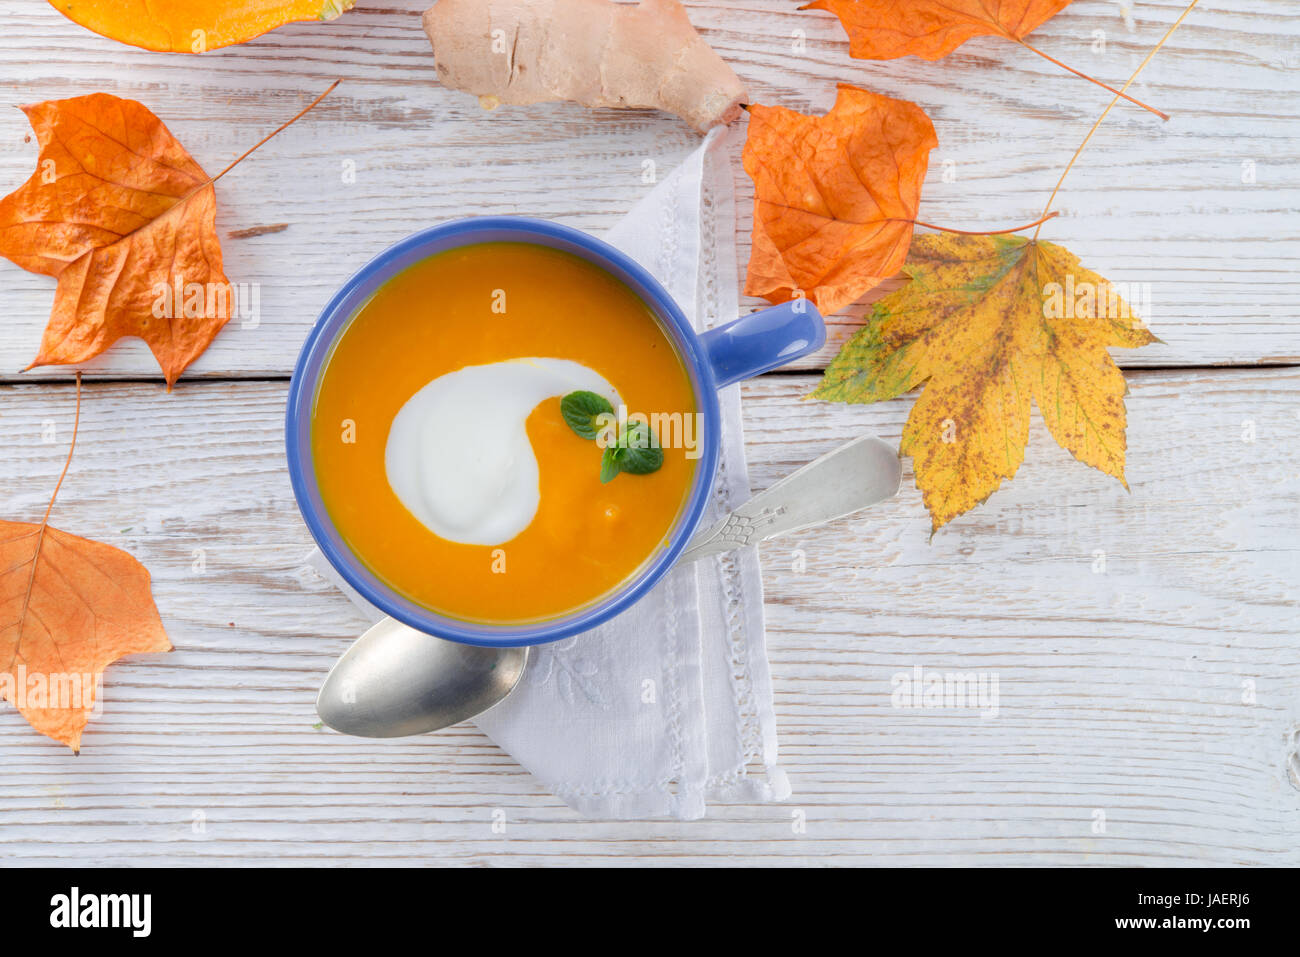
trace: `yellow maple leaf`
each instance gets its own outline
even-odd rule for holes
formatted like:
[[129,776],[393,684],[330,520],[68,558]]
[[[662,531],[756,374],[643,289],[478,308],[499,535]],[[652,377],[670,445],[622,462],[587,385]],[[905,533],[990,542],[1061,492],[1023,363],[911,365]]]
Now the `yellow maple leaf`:
[[1059,245],[1018,237],[935,234],[916,237],[904,269],[912,282],[876,303],[868,324],[852,337],[829,367],[813,398],[863,404],[893,398],[924,384],[905,426],[899,453],[909,455],[935,530],[986,499],[1023,461],[1033,401],[1057,442],[1081,461],[1125,483],[1126,379],[1106,351],[1111,346],[1133,348],[1157,342],[1112,283],[1081,266],[1077,257]]

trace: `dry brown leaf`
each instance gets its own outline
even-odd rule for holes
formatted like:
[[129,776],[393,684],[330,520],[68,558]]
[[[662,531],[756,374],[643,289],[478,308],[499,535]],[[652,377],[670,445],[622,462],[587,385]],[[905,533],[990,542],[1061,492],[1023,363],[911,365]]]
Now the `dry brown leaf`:
[[198,53],[244,42],[290,22],[333,19],[353,6],[356,0],[189,0],[48,0],[54,7],[70,19],[101,35],[148,50]]
[[202,353],[231,316],[235,295],[223,272],[221,248],[215,232],[215,180],[314,107],[339,84],[337,80],[316,99],[214,176],[209,178],[158,118],[140,103],[101,93],[23,107],[41,146],[36,172],[22,187],[0,200],[0,254],[26,269],[58,278],[55,300],[38,355],[29,366],[82,363],[98,355],[124,335],[143,338],[158,361],[170,389],[185,368]]
[[1126,380],[1107,352],[1108,347],[1134,348],[1157,341],[1109,281],[1080,265],[1078,258],[1059,245],[1018,237],[928,234],[915,239],[905,270],[911,282],[877,302],[867,324],[840,351],[813,397],[861,404],[893,398],[924,384],[905,426],[899,453],[909,455],[935,530],[984,500],[1016,472],[1024,457],[1033,400],[1056,441],[1080,460],[1125,483]]
[[841,83],[834,107],[826,116],[808,116],[780,107],[751,106],[748,133],[743,155],[744,165],[755,184],[753,247],[744,291],[778,304],[804,294],[825,315],[833,314],[897,272],[907,256],[930,152],[938,143],[931,122],[919,106]]
[[26,269],[58,278],[55,300],[38,355],[29,366],[85,363],[125,335],[144,339],[162,368],[169,388],[230,318],[232,291],[222,269],[222,253],[215,231],[215,191],[208,176],[153,113],[137,102],[97,93],[23,107],[41,146],[36,172],[21,188],[0,201],[0,254]]
[[991,35],[1018,41],[1070,4],[1073,0],[901,0],[814,0],[799,9],[816,9],[831,12],[840,19],[850,39],[850,53],[854,58],[883,60],[912,55],[931,60],[943,58],[972,37]]
[[1024,37],[1070,4],[1073,0],[814,0],[799,9],[816,9],[830,12],[837,16],[849,37],[851,56],[861,59],[886,60],[911,55],[930,60],[946,57],[967,40],[979,36],[997,36],[1013,42],[1060,67],[1167,120],[1168,115],[1061,61],[1025,41]]
[[[0,696],[13,703],[36,730],[77,750],[95,698],[96,686],[105,668],[125,654],[169,651],[171,647],[152,598],[149,572],[129,554],[112,546],[66,533],[47,524],[62,475],[40,523],[0,521]],[[80,381],[78,377],[78,421],[80,405]]]

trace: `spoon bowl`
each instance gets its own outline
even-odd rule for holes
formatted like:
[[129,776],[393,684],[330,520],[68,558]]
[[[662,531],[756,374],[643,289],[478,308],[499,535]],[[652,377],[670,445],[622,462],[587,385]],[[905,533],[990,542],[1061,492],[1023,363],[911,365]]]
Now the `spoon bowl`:
[[491,648],[452,642],[423,633],[388,617],[368,629],[335,664],[322,685],[316,704],[318,715],[325,724],[342,733],[366,737],[395,737],[431,732],[456,724],[488,709],[510,694],[522,675],[528,659],[528,647]]

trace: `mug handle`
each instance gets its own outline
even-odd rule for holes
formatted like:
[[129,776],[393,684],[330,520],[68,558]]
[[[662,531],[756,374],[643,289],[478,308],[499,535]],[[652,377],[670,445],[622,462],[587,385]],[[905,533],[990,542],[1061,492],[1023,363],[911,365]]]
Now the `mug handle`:
[[808,299],[798,298],[785,303],[760,310],[703,333],[700,338],[719,388],[770,371],[820,348],[826,340],[826,326],[816,307]]

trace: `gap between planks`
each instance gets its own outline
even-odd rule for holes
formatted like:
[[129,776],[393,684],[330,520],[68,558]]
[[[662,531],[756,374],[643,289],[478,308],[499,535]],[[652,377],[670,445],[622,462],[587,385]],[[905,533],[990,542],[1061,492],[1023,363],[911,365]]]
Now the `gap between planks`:
[[[1220,364],[1197,364],[1131,367],[1121,369],[1127,378],[1176,374],[1228,374],[1273,370],[1284,372],[1300,368],[1300,362],[1278,361],[1261,361],[1251,363],[1227,362]],[[264,383],[287,382],[292,379],[292,373],[251,371],[243,373],[223,374],[200,374],[180,380],[176,387],[238,383]],[[162,385],[161,374],[146,376],[135,374],[89,373],[82,371],[83,386],[106,385]],[[74,385],[75,380],[69,373],[51,376],[26,377],[19,375],[0,375],[0,388],[42,385],[54,387]],[[817,377],[825,370],[790,368],[769,371],[750,380],[782,378]]]

